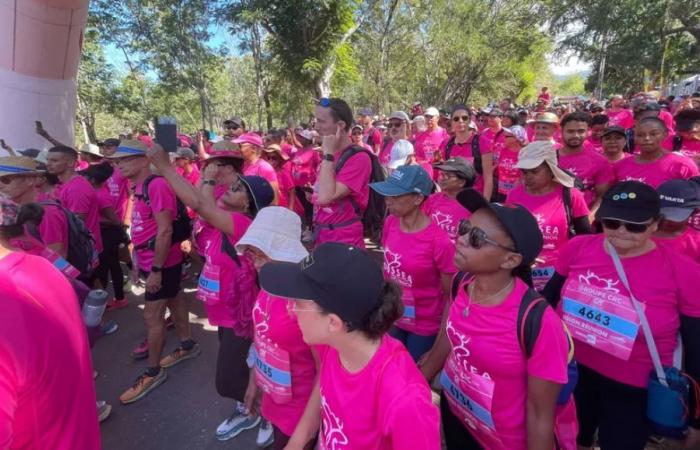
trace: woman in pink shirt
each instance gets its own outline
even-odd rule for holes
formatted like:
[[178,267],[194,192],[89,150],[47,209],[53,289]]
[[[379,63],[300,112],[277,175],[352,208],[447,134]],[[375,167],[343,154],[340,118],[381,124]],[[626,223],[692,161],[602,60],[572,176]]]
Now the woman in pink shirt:
[[274,169],[277,176],[279,192],[278,205],[289,209],[295,212],[296,196],[294,189],[294,181],[292,176],[290,164],[288,163],[289,157],[281,148],[278,144],[270,144],[264,150],[262,156]]
[[[453,300],[447,311],[439,339],[431,353],[421,363],[421,370],[429,379],[442,370],[440,378],[442,386],[441,414],[447,450],[481,449],[498,450],[552,450],[554,446],[556,403],[562,385],[567,382],[568,343],[562,322],[551,308],[528,286],[530,266],[542,248],[543,238],[535,219],[522,205],[489,203],[476,191],[467,189],[457,197],[473,216],[461,223],[454,264],[461,272],[471,274],[455,279]],[[536,311],[539,317],[539,328],[534,339],[527,339],[522,325]]]
[[605,129],[601,135],[602,151],[603,156],[607,159],[609,163],[614,164],[630,156],[630,153],[626,153],[627,147],[627,138],[625,129],[616,126],[612,126]]
[[[288,312],[286,300],[260,290],[253,310],[254,332],[254,362],[245,397],[245,404],[248,409],[254,411],[258,408],[257,401],[262,393],[261,413],[272,425],[272,431],[267,439],[259,439],[257,444],[261,449],[274,441],[274,449],[281,450],[286,446],[309,403],[317,375],[317,358],[314,350],[304,342],[296,317]],[[238,252],[249,257],[258,271],[270,261],[297,263],[309,255],[301,243],[301,222],[299,216],[286,208],[271,206],[261,210],[236,246]],[[312,449],[314,439],[303,447]]]
[[403,345],[386,334],[393,322],[402,316],[399,286],[383,279],[382,272],[369,254],[359,248],[336,242],[320,244],[314,252],[298,264],[280,262],[268,263],[260,271],[261,287],[269,294],[289,299],[290,310],[296,317],[305,342],[317,347],[320,365],[319,375],[309,405],[291,437],[288,448],[301,448],[318,434],[320,450],[400,450],[409,449],[440,450],[439,418],[437,408],[432,404],[430,389]]
[[306,227],[310,227],[313,217],[313,205],[307,195],[312,193],[321,160],[321,154],[318,148],[313,145],[313,136],[310,130],[301,130],[294,133],[303,147],[296,152],[291,161],[292,167],[292,171],[298,203],[303,211],[302,218]]
[[400,166],[383,182],[371,183],[369,187],[385,197],[388,213],[382,232],[382,246],[384,250],[384,275],[387,280],[393,281],[401,286],[404,315],[391,330],[391,335],[403,343],[416,361],[433,346],[438,332],[451,277],[456,271],[453,266],[454,244],[446,232],[421,210],[421,205],[433,190],[433,182],[421,166]]
[[525,129],[517,125],[510,128],[503,128],[504,145],[500,153],[498,165],[496,169],[497,175],[497,200],[504,200],[520,181],[520,172],[516,167],[520,150],[528,143]]
[[662,147],[662,143],[666,137],[668,132],[663,121],[656,117],[647,117],[639,121],[634,128],[635,144],[639,147],[640,153],[621,161],[614,166],[617,181],[627,181],[632,180],[644,182],[655,188],[665,181],[672,179],[686,179],[699,174],[697,165],[687,157],[674,153],[665,151]]
[[582,193],[578,189],[574,189],[574,180],[571,176],[558,167],[556,152],[551,142],[537,141],[523,148],[520,153],[516,167],[522,171],[522,184],[518,185],[509,194],[505,202],[522,205],[532,213],[536,219],[544,238],[543,250],[535,262],[532,272],[533,283],[536,290],[542,289],[553,274],[560,247],[575,235],[590,233],[589,212]]
[[[275,194],[266,179],[254,176],[239,176],[216,202],[212,183],[203,185],[201,190],[191,185],[176,172],[165,152],[155,147],[148,151],[149,160],[159,171],[185,205],[191,208],[214,229],[204,251],[205,263],[200,276],[197,297],[204,302],[210,324],[218,327],[219,347],[215,382],[218,394],[236,400],[233,412],[217,429],[215,435],[217,439],[223,441],[231,439],[245,430],[256,427],[260,422],[260,415],[243,407],[243,401],[248,384],[249,370],[246,361],[253,335],[252,309],[258,292],[255,269],[249,257],[238,255],[234,246],[245,232],[258,211],[272,202]],[[210,164],[204,171],[204,179],[211,179],[219,168]]]
[[454,241],[456,240],[458,224],[463,219],[468,218],[470,214],[456,199],[459,192],[474,185],[475,172],[471,164],[466,160],[460,157],[456,157],[434,167],[438,175],[438,184],[441,190],[432,194],[426,199],[422,206],[422,210]]

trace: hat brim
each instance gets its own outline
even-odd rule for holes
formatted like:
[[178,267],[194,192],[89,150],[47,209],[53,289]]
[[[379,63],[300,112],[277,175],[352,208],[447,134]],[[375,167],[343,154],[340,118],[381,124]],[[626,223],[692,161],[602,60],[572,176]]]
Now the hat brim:
[[220,150],[213,150],[209,152],[209,156],[208,160],[219,158],[232,158],[243,159],[240,151]]
[[417,193],[413,191],[405,189],[387,181],[382,182],[370,183],[369,187],[381,195],[385,197],[393,197],[413,193]]
[[137,156],[140,157],[146,157],[146,153],[139,154],[129,153],[123,153],[117,152],[110,156],[105,156],[106,159],[120,159]]
[[457,201],[464,207],[469,211],[473,213],[479,209],[486,208],[493,210],[490,203],[477,191],[471,188],[462,190],[458,193],[457,197]]
[[308,252],[299,240],[295,240],[286,238],[279,238],[275,236],[270,237],[263,229],[261,232],[246,233],[235,246],[236,250],[240,253],[244,252],[247,246],[252,246],[260,250],[273,261],[293,263],[297,263],[308,256]]
[[44,172],[43,171],[37,170],[21,171],[23,172],[8,171],[2,170],[0,168],[0,177],[7,176],[21,176],[19,177],[28,176],[35,176],[40,175]]
[[278,154],[283,158],[281,159],[288,160],[289,158],[289,156],[284,152],[280,149],[281,150],[265,148],[262,150],[266,153],[273,154]]
[[260,288],[272,295],[292,300],[309,300],[317,302],[322,295],[304,275],[300,264],[287,262],[269,262],[262,267],[259,273]]
[[596,220],[613,219],[635,224],[643,224],[654,218],[654,215],[644,210],[624,208],[615,207],[614,205],[602,203],[595,215]]
[[661,207],[660,211],[664,218],[670,221],[675,222],[684,222],[688,220],[695,210],[695,208],[664,207]]
[[626,133],[622,132],[624,131],[616,130],[610,130],[612,131],[607,131],[602,133],[601,136],[601,138],[605,136],[613,134],[617,134],[621,136],[626,137]]

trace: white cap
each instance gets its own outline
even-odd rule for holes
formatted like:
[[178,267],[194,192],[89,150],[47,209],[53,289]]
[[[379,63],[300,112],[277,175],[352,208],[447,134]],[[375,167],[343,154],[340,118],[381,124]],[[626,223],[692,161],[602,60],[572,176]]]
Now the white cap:
[[413,146],[408,140],[401,139],[394,142],[391,152],[390,156],[390,160],[388,166],[389,169],[395,169],[401,166],[406,164],[407,157],[414,154],[414,150]]
[[243,252],[246,246],[253,246],[260,250],[269,258],[274,261],[296,263],[304,259],[309,254],[301,242],[301,220],[297,214],[286,208],[278,206],[270,206],[260,209],[255,218],[235,247],[239,253]]
[[424,113],[424,115],[428,116],[439,117],[440,115],[440,114],[437,108],[433,107],[429,107]]
[[103,155],[101,154],[98,146],[94,144],[90,143],[86,143],[85,145],[84,143],[80,149],[80,153],[85,153],[93,155],[99,157],[103,157]]

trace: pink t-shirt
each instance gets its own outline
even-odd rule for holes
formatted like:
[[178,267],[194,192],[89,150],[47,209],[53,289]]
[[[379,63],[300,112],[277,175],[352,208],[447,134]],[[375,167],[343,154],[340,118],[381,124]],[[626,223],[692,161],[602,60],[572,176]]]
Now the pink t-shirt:
[[95,190],[90,183],[81,176],[76,175],[65,183],[57,185],[57,197],[61,204],[76,215],[81,215],[85,217],[84,221],[87,228],[92,235],[95,241],[95,247],[98,252],[101,252],[103,248],[99,224],[99,211],[97,201],[97,195]]
[[[677,151],[682,155],[688,157],[692,157],[698,155],[700,152],[700,140],[688,139],[681,139],[681,145],[680,150]],[[667,149],[665,150],[673,151],[674,143],[676,136],[669,136],[662,142],[662,148]]]
[[505,147],[504,136],[502,129],[495,132],[491,129],[487,127],[479,136],[479,148],[482,155],[489,153],[493,154],[494,162],[498,161],[501,150]]
[[594,138],[592,135],[585,140],[583,145],[585,149],[589,149],[601,154],[603,153],[602,141],[599,139]]
[[185,173],[185,168],[181,167],[176,167],[176,172],[191,184],[191,185],[196,186],[198,185],[200,180],[201,174],[199,167],[195,164],[191,164],[190,167],[191,169],[189,173]]
[[674,133],[675,127],[675,121],[673,115],[669,112],[662,109],[659,113],[658,117],[665,123],[668,132],[670,133]]
[[0,281],[0,288],[3,305],[0,317],[0,448],[7,449],[100,450],[100,436],[95,404],[96,400],[90,351],[85,327],[74,291],[64,275],[43,258],[19,253],[11,253],[0,260],[0,272],[4,275]]
[[294,181],[292,176],[291,169],[289,164],[285,164],[278,170],[276,170],[276,173],[280,195],[280,197],[278,201],[278,205],[284,207],[289,207],[289,200],[290,195],[294,195]]
[[[213,229],[203,249],[207,264],[215,267],[219,273],[218,281],[220,292],[218,301],[205,302],[205,307],[208,319],[211,325],[233,329],[239,337],[252,337],[252,309],[257,293],[254,280],[257,275],[251,259],[244,255],[239,255],[240,266],[227,254],[222,251],[222,234],[218,229]],[[233,235],[226,237],[233,248],[252,223],[251,218],[243,214],[232,212],[231,216],[233,221],[234,231]],[[244,301],[238,288],[243,279],[249,283],[252,276],[254,293],[246,297],[250,301]],[[202,271],[202,275],[208,275],[205,267]]]
[[121,175],[120,171],[115,165],[113,173],[108,179],[105,184],[113,200],[113,204],[117,215],[123,222],[126,218],[128,200],[130,195],[129,190],[129,181]]
[[104,186],[96,190],[96,198],[98,206],[98,210],[100,213],[99,219],[101,223],[102,222],[106,221],[101,211],[107,208],[113,208],[113,201],[109,192],[106,186]]
[[383,147],[380,151],[379,158],[380,164],[385,167],[388,166],[391,159],[391,151],[393,147],[395,140],[389,140]]
[[367,365],[358,372],[352,373],[343,367],[336,349],[323,346],[319,348],[321,408],[321,427],[319,435],[319,450],[399,450],[408,449],[437,450],[441,448],[439,411],[432,403],[430,389],[403,345],[385,334],[378,349]]
[[[346,197],[327,205],[319,205],[317,201],[318,186],[315,184],[312,199],[314,207],[314,224],[338,224],[349,221],[358,217],[350,200],[352,198],[361,211],[366,210],[369,196],[369,180],[371,173],[371,163],[369,155],[364,152],[353,155],[347,160],[336,177],[336,181],[341,183],[348,187],[350,194]],[[321,228],[316,239],[316,245],[330,241],[341,242],[364,249],[363,226],[362,221],[358,220],[350,225],[332,229]],[[341,158],[342,152],[336,155],[336,161]],[[348,151],[349,147],[342,151]]]
[[[137,259],[139,269],[146,272],[150,272],[155,252],[156,251],[146,248],[137,249],[143,244],[147,243],[157,235],[158,228],[155,215],[162,211],[169,211],[173,220],[177,217],[177,206],[175,194],[165,179],[156,176],[148,185],[148,194],[150,201],[150,207],[140,196],[143,190],[143,180],[136,185],[134,205],[132,209],[131,226],[131,236],[133,244],[136,249]],[[180,247],[180,243],[174,243],[171,248],[163,265],[164,268],[173,266],[181,262],[183,256]]]
[[282,142],[281,145],[281,150],[285,153],[291,158],[295,156],[298,151],[298,149],[290,144],[286,142]]
[[673,179],[687,179],[699,174],[697,165],[690,159],[674,153],[668,153],[656,161],[649,163],[642,163],[638,162],[638,156],[627,158],[620,161],[613,166],[617,181],[621,181],[634,180],[646,183],[656,188],[664,182]]
[[439,329],[445,300],[441,282],[441,274],[452,274],[457,271],[453,263],[455,246],[449,236],[435,223],[431,221],[427,227],[420,231],[412,233],[403,232],[400,228],[400,219],[390,214],[385,220],[382,236],[382,245],[384,249],[384,277],[388,280],[393,280],[401,286],[403,293],[402,299],[404,303],[404,317],[396,323],[397,327],[419,335],[427,336],[437,334]]
[[81,160],[77,162],[75,168],[76,171],[81,171],[87,169],[90,165],[87,161],[83,160]]
[[[472,164],[474,164],[474,158],[472,152],[472,142],[474,139],[478,139],[478,135],[473,134],[467,142],[463,143],[456,143],[451,147],[450,154],[450,158],[460,157],[468,161]],[[483,193],[484,182],[483,175],[476,173],[476,176],[473,188]],[[440,146],[440,150],[443,156],[447,159],[447,145],[450,139],[449,135],[442,143]]]
[[426,162],[430,164],[434,161],[435,154],[440,151],[440,147],[444,140],[449,137],[447,133],[443,128],[437,127],[435,130],[422,132],[416,135],[414,146],[415,157],[418,162]]
[[47,246],[58,243],[62,244],[63,253],[67,254],[69,242],[69,231],[67,218],[63,211],[58,206],[52,205],[42,205],[44,210],[44,214],[41,222],[38,227],[38,231],[43,243]]
[[515,167],[518,161],[518,157],[519,151],[509,149],[504,146],[500,151],[497,170],[498,176],[498,192],[507,196],[520,182],[521,175],[520,170]]
[[472,214],[455,199],[451,198],[442,192],[438,192],[429,196],[423,204],[422,209],[425,214],[431,217],[433,221],[441,229],[454,241],[457,239],[457,234],[459,223],[462,219],[468,219]]
[[266,340],[273,346],[286,353],[289,363],[292,397],[287,403],[276,403],[272,396],[264,393],[262,397],[262,414],[285,434],[291,437],[303,413],[314,386],[316,374],[316,364],[310,347],[305,343],[295,315],[290,313],[287,309],[287,300],[272,296],[261,290],[253,310],[253,318],[255,330],[255,341]]
[[363,143],[367,145],[368,150],[374,153],[374,147],[378,145],[381,150],[382,142],[382,136],[380,131],[374,127],[370,127],[363,131]]
[[[462,419],[465,426],[484,448],[491,450],[527,450],[527,407],[528,377],[533,377],[561,384],[567,383],[567,367],[568,345],[562,322],[551,308],[546,309],[542,319],[539,333],[530,358],[526,357],[520,345],[517,331],[519,306],[527,286],[517,278],[513,291],[501,304],[494,306],[472,304],[465,288],[460,290],[450,309],[446,325],[446,332],[451,348],[441,379],[447,396],[458,388],[479,413],[466,418],[450,404],[453,413]],[[476,381],[484,388],[480,393],[475,390]],[[445,375],[451,371],[454,375],[448,383]],[[489,431],[486,422],[494,429]]]
[[[636,299],[645,305],[645,312],[663,365],[671,365],[680,325],[680,314],[700,318],[700,299],[697,295],[697,281],[700,276],[700,266],[681,254],[670,252],[663,245],[643,255],[622,259],[622,264]],[[582,284],[600,297],[613,294],[623,297],[629,310],[632,307],[627,290],[620,281],[611,258],[604,249],[604,235],[588,235],[577,237],[571,241],[561,250],[556,272],[567,277],[558,311],[563,312],[567,286],[574,282]],[[652,368],[651,358],[640,326],[629,357],[626,361],[601,350],[586,342],[577,339],[575,343],[575,356],[577,361],[607,377],[629,385],[646,388]],[[590,342],[597,342],[594,335]],[[572,300],[580,300],[571,294]]]
[[629,129],[634,127],[634,119],[633,112],[628,109],[620,109],[614,112],[611,108],[606,111],[606,114],[609,118],[608,126],[619,126],[625,129]]
[[293,157],[292,162],[292,173],[295,185],[300,187],[313,185],[316,181],[317,173],[321,159],[320,153],[313,147],[309,147],[299,150]]
[[583,182],[584,186],[584,198],[587,204],[591,205],[594,201],[596,197],[595,187],[602,184],[612,185],[615,181],[615,174],[608,160],[601,154],[593,150],[584,148],[579,152],[575,154],[565,154],[560,151],[558,160],[560,167],[571,172]]
[[688,227],[683,233],[673,238],[654,236],[652,238],[657,245],[665,247],[672,253],[678,254],[682,254],[695,261],[700,263],[700,232],[690,227]]
[[[563,187],[559,186],[553,191],[545,195],[535,196],[528,193],[523,185],[518,185],[508,196],[505,202],[522,205],[533,214],[543,235],[544,241],[543,249],[537,259],[532,272],[532,276],[535,289],[541,290],[553,275],[560,248],[569,240],[567,220],[563,200]],[[581,192],[571,187],[572,218],[577,218],[587,216],[589,211]]]
[[245,165],[243,171],[243,176],[257,176],[261,177],[265,179],[270,183],[278,183],[277,175],[274,168],[266,161],[262,159],[258,159],[256,162],[250,165]]

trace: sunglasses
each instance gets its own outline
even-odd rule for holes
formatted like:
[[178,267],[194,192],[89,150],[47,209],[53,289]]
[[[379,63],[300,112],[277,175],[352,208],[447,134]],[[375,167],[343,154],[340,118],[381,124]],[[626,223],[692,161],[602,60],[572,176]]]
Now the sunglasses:
[[511,252],[518,253],[515,249],[501,244],[489,238],[485,232],[479,228],[473,226],[467,219],[463,219],[459,222],[458,229],[458,235],[463,236],[468,235],[468,240],[469,246],[477,250],[481,248],[486,244],[489,244],[506,250]]
[[389,121],[388,128],[392,128],[399,129],[403,124],[403,122],[390,122]]
[[645,232],[649,227],[652,223],[641,224],[626,222],[616,219],[602,219],[603,227],[612,230],[616,230],[623,226],[629,232],[635,234],[640,234]]
[[470,116],[464,115],[466,116],[456,116],[451,119],[455,122],[470,122]]
[[318,100],[319,105],[323,107],[330,107],[330,103],[331,103],[329,98],[325,98],[325,97]]
[[230,188],[231,192],[235,193],[238,192],[244,191],[245,189],[243,185],[240,181],[236,181],[238,182],[233,183]]

